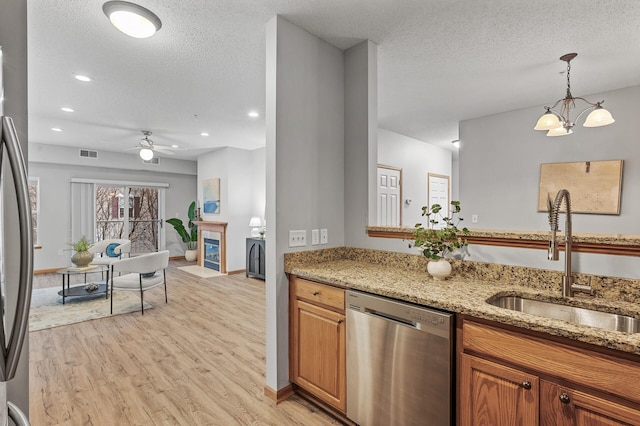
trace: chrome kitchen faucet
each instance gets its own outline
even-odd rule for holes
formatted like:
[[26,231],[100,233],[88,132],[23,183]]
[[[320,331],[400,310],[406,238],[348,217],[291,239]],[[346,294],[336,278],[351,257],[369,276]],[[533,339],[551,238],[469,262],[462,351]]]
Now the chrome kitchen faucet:
[[558,244],[556,240],[556,233],[558,230],[558,218],[559,210],[563,200],[565,200],[566,210],[565,235],[565,269],[562,281],[562,297],[573,297],[574,292],[578,291],[592,294],[592,288],[588,285],[581,285],[575,284],[571,269],[572,241],[572,231],[571,208],[570,193],[565,189],[561,189],[557,194],[554,201],[549,207],[549,222],[552,234],[549,242],[548,259],[555,261],[559,260],[559,255]]

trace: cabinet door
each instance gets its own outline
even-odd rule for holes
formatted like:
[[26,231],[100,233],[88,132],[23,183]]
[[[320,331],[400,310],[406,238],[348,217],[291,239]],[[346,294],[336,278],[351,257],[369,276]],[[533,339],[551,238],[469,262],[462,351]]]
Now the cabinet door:
[[292,374],[291,380],[324,401],[344,412],[346,408],[346,379],[345,364],[346,360],[345,341],[345,315],[295,299],[293,303],[293,330],[292,343],[293,347]]
[[511,426],[515,425],[524,426],[533,426],[538,424],[539,401],[539,377],[521,371],[465,354],[461,354],[460,379],[460,421],[463,426]]
[[635,409],[582,392],[547,381],[541,381],[541,426],[625,426],[640,425],[640,409]]

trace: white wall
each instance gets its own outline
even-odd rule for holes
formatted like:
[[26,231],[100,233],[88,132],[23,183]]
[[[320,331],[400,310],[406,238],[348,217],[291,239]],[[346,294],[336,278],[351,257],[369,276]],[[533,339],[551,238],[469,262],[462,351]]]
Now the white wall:
[[227,222],[226,247],[227,271],[236,271],[245,269],[246,263],[246,237],[250,236],[249,220],[253,216],[264,217],[265,184],[265,148],[252,151],[228,147],[216,150],[210,153],[202,155],[198,158],[198,198],[201,204],[203,200],[202,183],[206,179],[220,178],[220,195],[221,199],[220,214],[202,214],[203,220]]
[[280,389],[288,384],[288,282],[283,270],[283,253],[296,250],[288,247],[288,230],[307,230],[310,241],[310,229],[328,228],[329,243],[326,247],[344,246],[344,63],[341,51],[280,17],[275,17],[266,23],[266,82],[267,174],[266,321],[267,346],[266,385],[273,389]]
[[[27,61],[27,2],[23,0],[1,0],[0,5],[0,44],[3,50],[3,56],[2,71],[5,94],[3,114],[13,118],[23,151],[26,163],[28,159],[27,145],[28,137]],[[29,371],[29,341],[28,336],[24,340],[24,344],[15,379],[9,382],[7,389],[8,399],[17,404],[27,416],[29,412],[29,397],[28,393]],[[17,209],[10,207],[16,204],[15,197],[10,189],[11,186],[7,171],[4,171],[5,178],[3,203],[5,208],[3,233],[6,241],[16,241],[20,238],[17,223]],[[5,270],[3,271],[5,283],[17,283],[19,274],[16,266],[19,261],[19,255],[15,248],[8,245],[3,249]],[[11,327],[17,293],[16,286],[7,285],[7,326]]]
[[[378,132],[378,163],[395,167],[402,168],[402,200],[401,204],[402,216],[402,226],[413,226],[422,219],[421,207],[428,204],[428,173],[450,176],[450,195],[451,197],[452,169],[452,152],[443,148],[380,128]],[[403,201],[410,197],[413,201],[408,207]]]
[[158,156],[159,164],[147,164],[142,161],[136,151],[128,154],[97,150],[98,154],[98,158],[87,158],[79,156],[79,148],[44,144],[29,142],[29,160],[35,162],[76,166],[96,167],[131,170],[140,170],[159,173],[173,173],[189,175],[197,175],[197,161],[183,160]]
[[[542,105],[460,122],[461,147],[459,152],[460,196],[464,211],[478,216],[480,221],[472,226],[485,229],[549,230],[546,212],[537,212],[539,169],[541,163],[624,159],[621,215],[573,214],[573,233],[640,234],[640,146],[637,139],[640,134],[640,85],[628,88],[593,95],[579,94],[587,99],[606,100],[605,106],[613,115],[617,122],[609,126],[598,128],[584,128],[581,120],[572,135],[552,138],[532,129],[537,119],[544,112]],[[473,260],[557,269],[563,269],[563,262],[547,262],[545,252],[539,250],[507,249],[477,246],[470,248]],[[635,278],[639,277],[637,258],[575,253],[574,258],[574,270],[589,273]],[[561,229],[564,223],[564,217],[560,217]]]
[[[35,251],[34,270],[61,268],[69,265],[71,252],[65,251],[62,256],[58,255],[59,250],[68,250],[71,239],[71,219],[70,182],[71,178],[82,178],[127,181],[169,183],[169,187],[165,190],[165,219],[174,216],[176,212],[185,221],[188,205],[196,198],[196,176],[192,175],[118,169],[92,166],[84,166],[29,162],[29,173],[31,177],[38,177],[40,181],[40,196],[39,243],[43,248]],[[171,226],[165,223],[161,232],[165,232],[166,240],[166,248],[170,250],[172,256],[183,255],[185,245]]]
[[370,214],[375,217],[377,181],[376,176],[378,155],[377,110],[377,46],[369,40],[352,47],[344,52],[345,64],[345,145],[344,149],[345,197],[345,245],[359,247],[366,247],[369,240],[365,228],[372,220]]

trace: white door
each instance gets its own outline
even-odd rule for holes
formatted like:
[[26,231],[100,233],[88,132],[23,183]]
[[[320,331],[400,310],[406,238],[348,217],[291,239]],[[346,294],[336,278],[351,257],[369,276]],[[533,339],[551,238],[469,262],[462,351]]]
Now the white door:
[[[450,208],[449,203],[449,177],[430,173],[428,176],[428,192],[429,208],[435,204],[438,204],[442,206],[441,216],[448,217]],[[441,221],[433,228],[442,228],[445,224]]]
[[378,166],[377,173],[377,196],[378,226],[401,226],[401,212],[400,208],[401,198],[401,169],[390,168],[385,166]]

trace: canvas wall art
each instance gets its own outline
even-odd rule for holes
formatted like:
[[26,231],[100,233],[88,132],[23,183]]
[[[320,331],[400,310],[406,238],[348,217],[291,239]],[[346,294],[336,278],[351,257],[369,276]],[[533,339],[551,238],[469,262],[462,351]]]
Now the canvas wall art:
[[209,214],[220,214],[220,178],[204,179],[203,182],[203,207],[204,213]]

